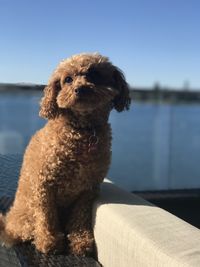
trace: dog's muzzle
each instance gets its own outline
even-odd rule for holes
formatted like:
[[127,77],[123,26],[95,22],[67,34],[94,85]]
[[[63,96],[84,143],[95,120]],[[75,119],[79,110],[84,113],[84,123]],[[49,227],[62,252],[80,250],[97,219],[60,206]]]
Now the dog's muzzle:
[[92,93],[92,89],[88,87],[80,87],[75,89],[75,94],[78,96],[86,96],[91,94]]

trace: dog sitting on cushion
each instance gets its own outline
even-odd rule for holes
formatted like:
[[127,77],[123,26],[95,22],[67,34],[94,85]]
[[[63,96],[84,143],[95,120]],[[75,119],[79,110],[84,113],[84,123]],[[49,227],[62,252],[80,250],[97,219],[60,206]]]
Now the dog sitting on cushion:
[[100,185],[107,173],[111,157],[111,130],[108,120],[110,111],[114,108],[120,112],[129,108],[130,100],[128,86],[121,71],[109,62],[108,58],[97,54],[79,54],[62,61],[58,66],[51,77],[48,84],[45,88],[41,103],[40,116],[49,120],[47,124],[33,136],[25,152],[17,190],[14,202],[8,213],[4,215],[0,214],[0,239],[7,247],[19,242],[31,241],[39,251],[46,253],[62,249],[67,246],[70,253],[77,255],[87,255],[93,250],[94,240],[92,228],[92,204],[98,193]]

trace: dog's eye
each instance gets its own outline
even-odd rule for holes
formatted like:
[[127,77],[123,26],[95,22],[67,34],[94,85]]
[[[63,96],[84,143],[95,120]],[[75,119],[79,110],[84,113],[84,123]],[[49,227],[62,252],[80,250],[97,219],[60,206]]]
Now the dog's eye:
[[90,69],[86,75],[87,80],[90,82],[97,84],[102,84],[103,80],[101,74],[97,71],[93,69],[91,69],[91,71]]
[[73,81],[72,77],[68,76],[67,76],[64,81],[66,83],[71,83]]

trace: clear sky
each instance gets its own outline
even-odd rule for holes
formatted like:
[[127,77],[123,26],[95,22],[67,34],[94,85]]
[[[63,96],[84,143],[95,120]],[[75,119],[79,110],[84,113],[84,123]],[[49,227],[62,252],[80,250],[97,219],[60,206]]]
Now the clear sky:
[[180,87],[188,81],[191,88],[200,88],[200,0],[194,0],[93,0],[0,0],[0,82],[19,82],[46,83],[52,71],[60,60],[74,54],[82,52],[99,52],[109,57],[113,63],[122,69],[130,85],[139,86],[152,86],[157,81],[163,86]]

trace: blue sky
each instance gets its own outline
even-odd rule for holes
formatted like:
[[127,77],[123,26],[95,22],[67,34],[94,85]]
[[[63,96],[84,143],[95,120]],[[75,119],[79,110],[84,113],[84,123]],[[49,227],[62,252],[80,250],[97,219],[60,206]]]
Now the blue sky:
[[162,86],[181,87],[188,80],[191,88],[200,88],[200,0],[125,0],[121,1],[115,0],[64,0],[0,0],[0,82],[21,82],[46,83],[51,73],[60,60],[74,54],[82,52],[99,52],[109,57],[113,63],[121,68],[124,72],[130,85],[137,86],[151,86],[158,81]]

